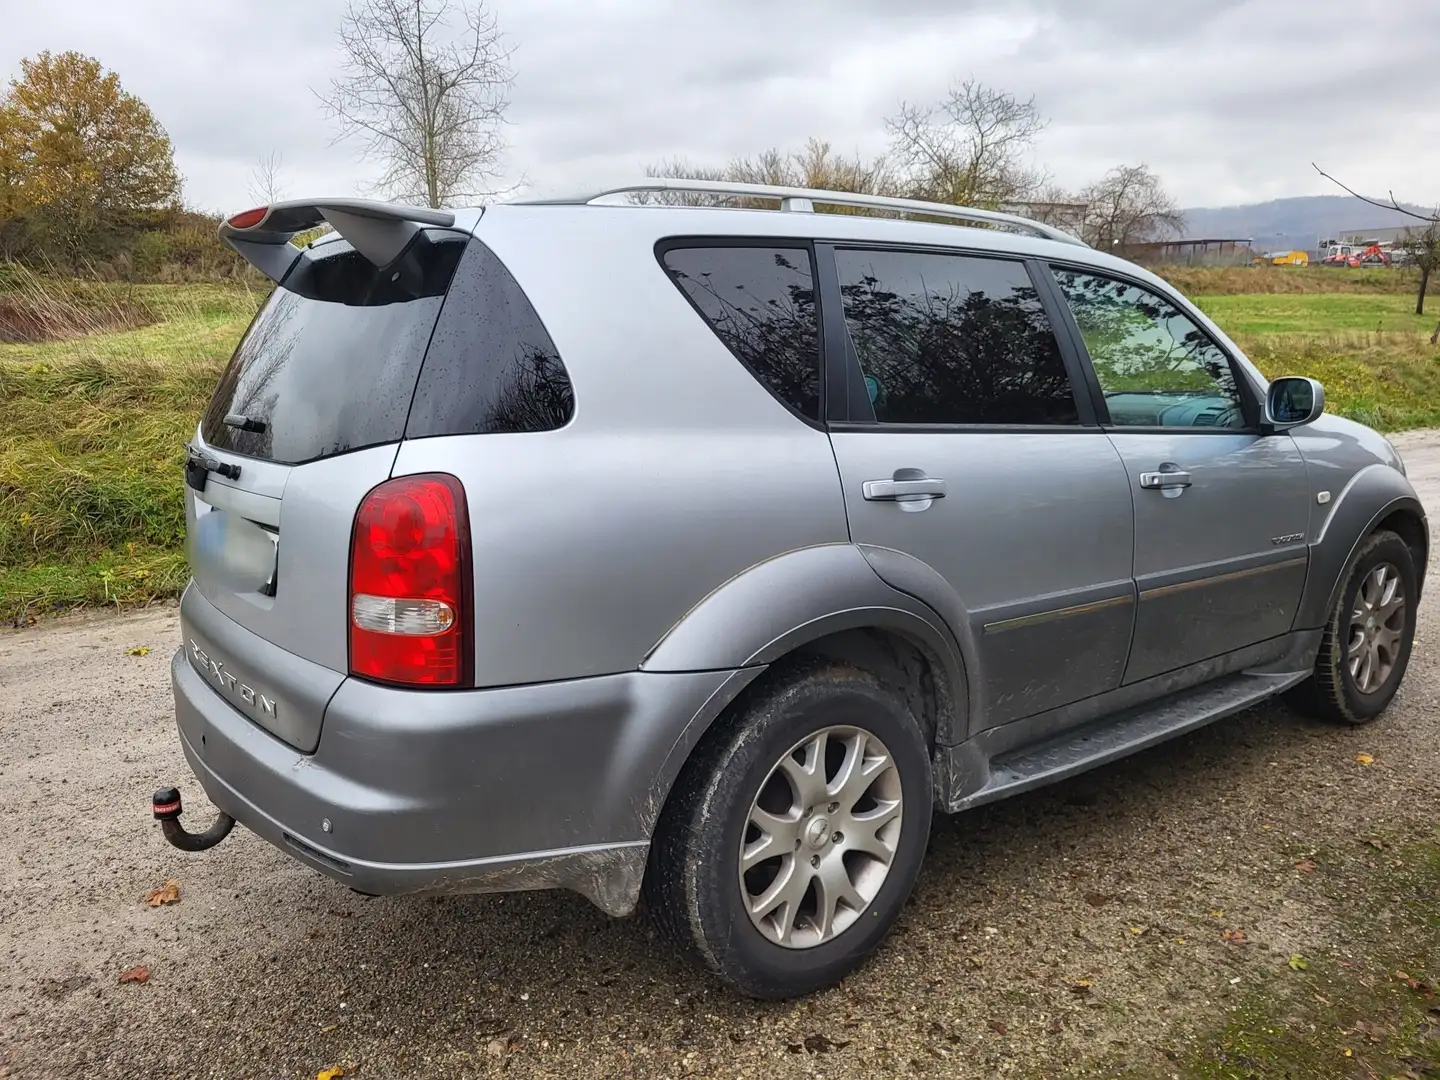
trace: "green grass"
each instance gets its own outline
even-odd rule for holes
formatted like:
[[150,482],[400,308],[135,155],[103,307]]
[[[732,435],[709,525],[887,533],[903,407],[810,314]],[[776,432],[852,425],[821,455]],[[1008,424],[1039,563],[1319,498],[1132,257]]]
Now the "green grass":
[[[175,594],[183,583],[182,447],[203,410],[227,358],[264,293],[246,285],[112,285],[49,281],[0,272],[0,301],[17,298],[45,312],[49,323],[81,336],[38,344],[0,344],[0,618],[10,619],[87,604],[133,603]],[[1324,382],[1330,410],[1385,430],[1440,425],[1440,349],[1427,342],[1440,310],[1422,319],[1412,315],[1412,285],[1402,272],[1276,268],[1178,268],[1166,273],[1234,337],[1267,375],[1308,374]],[[121,321],[132,329],[86,333],[84,329]]]
[[1430,334],[1440,319],[1440,298],[1434,302],[1435,312],[1426,316],[1414,315],[1414,297],[1407,294],[1354,294],[1199,295],[1191,298],[1231,335],[1282,334],[1332,334],[1352,332],[1373,333]]
[[85,604],[132,603],[175,594],[185,580],[181,486],[183,447],[210,395],[221,370],[261,296],[242,286],[124,287],[160,321],[131,330],[35,344],[0,346],[0,617],[8,619]]

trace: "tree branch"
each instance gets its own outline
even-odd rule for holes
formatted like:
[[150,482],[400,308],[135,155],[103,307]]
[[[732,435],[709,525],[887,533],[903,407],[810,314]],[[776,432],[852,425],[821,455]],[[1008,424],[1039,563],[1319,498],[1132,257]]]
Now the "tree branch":
[[1393,210],[1417,220],[1433,223],[1440,220],[1440,216],[1421,214],[1406,208],[1399,204],[1391,190],[1389,204],[1361,195],[1345,184],[1321,169],[1316,163],[1312,162],[1312,166],[1321,176],[1335,184],[1351,195],[1370,205],[1385,209]]

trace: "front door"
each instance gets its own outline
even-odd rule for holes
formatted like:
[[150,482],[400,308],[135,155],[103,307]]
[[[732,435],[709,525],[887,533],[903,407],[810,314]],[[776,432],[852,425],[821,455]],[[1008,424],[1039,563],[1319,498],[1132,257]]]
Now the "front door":
[[1131,493],[1118,454],[1081,400],[1027,266],[1023,261],[945,253],[843,249],[833,251],[845,326],[836,344],[868,388],[859,398],[865,415],[831,425],[853,542],[898,550],[924,562],[944,578],[958,597],[976,647],[968,677],[979,690],[980,708],[971,719],[971,733],[1115,688],[1122,676],[1134,612]]
[[1124,678],[1128,684],[1287,633],[1293,622],[1306,576],[1309,497],[1304,461],[1289,435],[1260,435],[1258,404],[1246,391],[1227,352],[1167,297],[1133,282],[1057,267],[1054,276],[1075,318],[1104,401],[1103,423],[1125,466],[1135,509],[1134,568],[1138,599],[1134,641]]

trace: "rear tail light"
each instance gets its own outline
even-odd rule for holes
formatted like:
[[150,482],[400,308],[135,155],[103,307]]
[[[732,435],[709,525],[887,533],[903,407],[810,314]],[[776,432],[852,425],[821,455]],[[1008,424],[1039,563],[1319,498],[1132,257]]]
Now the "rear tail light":
[[472,621],[470,595],[468,518],[462,485],[455,477],[440,473],[394,478],[369,492],[356,515],[351,552],[349,629],[351,675],[398,685],[463,687],[471,685]]

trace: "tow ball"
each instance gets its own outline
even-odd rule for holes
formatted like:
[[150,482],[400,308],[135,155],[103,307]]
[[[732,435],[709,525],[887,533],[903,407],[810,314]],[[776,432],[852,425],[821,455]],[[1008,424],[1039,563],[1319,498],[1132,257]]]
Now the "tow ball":
[[215,846],[228,836],[235,823],[235,818],[221,811],[212,825],[202,833],[189,833],[178,820],[183,810],[180,791],[172,786],[156,790],[152,797],[152,809],[154,818],[160,822],[166,840],[172,845],[184,851],[195,852],[203,851]]

